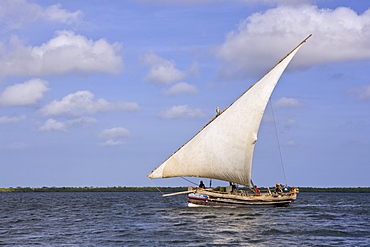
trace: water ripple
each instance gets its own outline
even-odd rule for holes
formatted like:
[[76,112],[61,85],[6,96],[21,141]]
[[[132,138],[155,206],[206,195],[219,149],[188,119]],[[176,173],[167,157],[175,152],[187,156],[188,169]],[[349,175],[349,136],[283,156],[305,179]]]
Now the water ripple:
[[186,195],[164,198],[157,193],[150,192],[120,193],[0,193],[0,245],[31,246],[35,245],[48,246],[255,246],[331,246],[335,245],[348,246],[369,246],[370,224],[370,194],[328,193],[301,193],[296,203],[286,208],[186,208]]

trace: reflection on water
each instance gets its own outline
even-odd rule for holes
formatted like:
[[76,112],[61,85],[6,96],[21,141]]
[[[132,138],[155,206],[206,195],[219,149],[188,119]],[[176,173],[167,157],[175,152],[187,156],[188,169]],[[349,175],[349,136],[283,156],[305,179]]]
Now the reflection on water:
[[0,193],[0,245],[37,245],[58,246],[62,245],[79,246],[221,246],[290,246],[295,245],[312,246],[316,245],[327,246],[339,245],[350,246],[370,246],[370,222],[370,193],[301,193],[296,203],[284,208],[187,208],[186,195],[163,198],[159,194],[151,192],[89,193]]

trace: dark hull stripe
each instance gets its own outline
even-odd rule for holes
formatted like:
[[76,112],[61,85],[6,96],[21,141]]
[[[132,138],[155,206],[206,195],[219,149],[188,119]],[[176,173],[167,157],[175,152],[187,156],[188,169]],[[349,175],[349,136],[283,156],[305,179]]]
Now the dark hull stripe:
[[292,201],[293,200],[273,201],[269,201],[271,202],[265,201],[241,201],[233,200],[213,199],[207,199],[209,200],[199,199],[189,198],[188,202],[199,206],[219,206],[240,207],[251,207],[262,206],[267,207],[265,206],[276,207],[281,207],[288,206]]

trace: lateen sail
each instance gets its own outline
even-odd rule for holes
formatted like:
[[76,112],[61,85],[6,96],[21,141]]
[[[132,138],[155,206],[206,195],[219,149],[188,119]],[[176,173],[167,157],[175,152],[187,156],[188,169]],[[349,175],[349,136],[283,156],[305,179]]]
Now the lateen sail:
[[253,85],[231,105],[223,111],[211,121],[189,141],[185,144],[147,176],[150,178],[165,178],[182,176],[212,178],[231,182],[247,186],[250,186],[252,159],[254,150],[254,146],[257,140],[257,133],[268,101],[280,77],[300,47],[311,35],[310,35],[295,48],[261,79]]

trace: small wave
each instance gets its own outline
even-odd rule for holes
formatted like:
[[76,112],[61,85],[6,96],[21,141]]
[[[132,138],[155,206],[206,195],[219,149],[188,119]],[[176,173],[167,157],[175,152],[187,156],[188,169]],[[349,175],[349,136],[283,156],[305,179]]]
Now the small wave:
[[337,216],[329,214],[320,214],[316,215],[310,215],[307,217],[318,218],[332,219],[336,219]]
[[283,231],[273,228],[274,229],[270,229],[263,232],[263,234],[270,235],[283,234],[287,234],[285,233],[287,232]]
[[173,225],[175,226],[185,226],[189,224],[185,222],[181,222],[183,223],[177,223]]
[[215,215],[205,215],[207,216],[203,216],[202,219],[208,219],[217,218],[217,216]]

